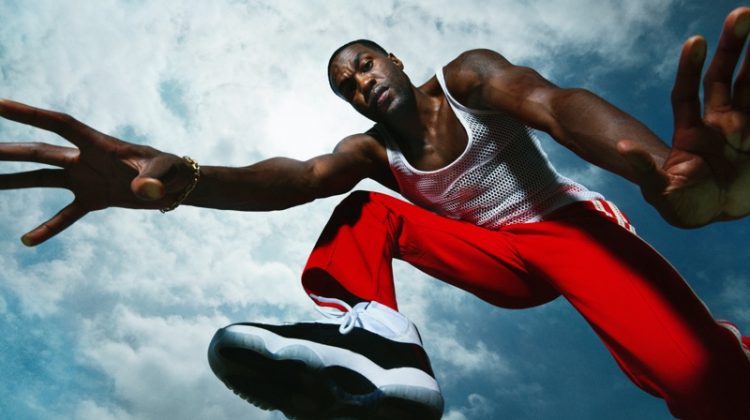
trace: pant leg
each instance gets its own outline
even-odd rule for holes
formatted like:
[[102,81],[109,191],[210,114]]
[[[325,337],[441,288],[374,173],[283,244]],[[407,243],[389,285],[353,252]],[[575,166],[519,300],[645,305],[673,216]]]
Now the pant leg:
[[396,308],[390,260],[401,258],[427,273],[471,292],[497,306],[520,307],[537,305],[553,299],[560,291],[592,326],[628,376],[643,389],[665,399],[675,415],[688,419],[749,419],[747,397],[750,393],[750,365],[736,338],[728,329],[718,326],[705,307],[675,270],[656,252],[636,236],[615,223],[622,215],[611,214],[609,219],[594,211],[583,211],[572,206],[555,213],[555,219],[537,223],[512,225],[495,232],[440,217],[382,194],[358,192],[350,196],[337,208],[314,250],[303,275],[303,283],[309,293],[355,300],[375,300]]
[[512,244],[495,233],[468,223],[447,219],[405,202],[383,194],[359,191],[352,194],[337,207],[315,246],[302,275],[303,285],[309,294],[339,298],[350,302],[374,300],[397,309],[391,263],[393,258],[402,259],[428,274],[468,291],[497,306],[515,308],[534,306],[547,302],[558,296],[557,292],[543,281],[527,278],[525,265],[518,257]]
[[665,399],[674,415],[686,419],[750,419],[750,363],[739,341],[729,329],[719,326],[703,304],[671,265],[645,242],[595,211],[575,207],[556,213],[554,220],[525,225],[513,225],[501,230],[511,236],[531,275],[546,279],[569,300],[591,325],[629,377],[642,388]]

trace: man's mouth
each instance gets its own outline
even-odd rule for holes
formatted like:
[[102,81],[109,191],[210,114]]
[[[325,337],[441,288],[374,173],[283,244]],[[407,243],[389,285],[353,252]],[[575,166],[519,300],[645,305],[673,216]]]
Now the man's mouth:
[[376,106],[377,108],[381,108],[388,103],[390,96],[390,89],[385,86],[376,86],[372,94],[371,102],[371,106]]

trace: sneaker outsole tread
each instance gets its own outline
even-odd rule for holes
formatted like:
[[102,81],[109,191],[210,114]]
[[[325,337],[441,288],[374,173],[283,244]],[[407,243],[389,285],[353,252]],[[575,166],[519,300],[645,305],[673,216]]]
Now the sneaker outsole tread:
[[[214,372],[230,390],[253,405],[266,410],[280,410],[287,418],[300,419],[339,419],[350,418],[370,420],[407,420],[440,419],[442,412],[442,398],[437,392],[432,395],[427,391],[410,387],[390,386],[379,389],[359,373],[339,366],[325,366],[313,352],[302,346],[295,345],[283,348],[272,354],[264,347],[262,340],[245,337],[237,341],[229,337],[218,350],[216,344],[222,337],[221,329],[216,335],[209,349],[209,363]],[[439,400],[440,411],[434,409]],[[423,400],[430,401],[426,405]]]

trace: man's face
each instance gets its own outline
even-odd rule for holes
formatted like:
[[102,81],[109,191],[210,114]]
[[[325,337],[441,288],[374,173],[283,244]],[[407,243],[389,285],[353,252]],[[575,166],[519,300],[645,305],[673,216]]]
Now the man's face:
[[386,55],[361,44],[353,44],[339,52],[334,58],[329,69],[329,75],[335,92],[354,107],[359,113],[376,122],[386,122],[405,104],[414,99],[410,81],[404,72],[402,63],[392,54]]

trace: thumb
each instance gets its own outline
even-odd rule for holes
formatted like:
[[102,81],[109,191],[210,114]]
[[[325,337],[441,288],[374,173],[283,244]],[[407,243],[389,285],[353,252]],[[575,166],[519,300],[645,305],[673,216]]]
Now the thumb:
[[141,171],[131,182],[130,186],[133,193],[139,198],[146,201],[154,201],[164,198],[168,190],[167,185],[173,183],[181,167],[185,166],[184,160],[176,156],[167,154],[163,154],[158,156],[148,159],[142,167]]
[[165,188],[163,183],[159,179],[147,176],[139,175],[131,181],[130,187],[134,194],[139,198],[146,201],[153,201],[161,199],[165,196]]
[[617,151],[627,161],[629,165],[637,174],[640,177],[649,176],[659,171],[656,163],[650,154],[635,142],[631,140],[626,139],[618,142],[617,145]]
[[666,173],[661,169],[651,154],[646,151],[640,144],[631,140],[625,139],[617,142],[617,150],[622,157],[626,160],[629,166],[633,169],[636,180],[647,199],[653,199],[653,196],[663,193],[669,184],[669,180]]

